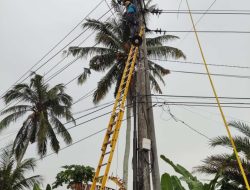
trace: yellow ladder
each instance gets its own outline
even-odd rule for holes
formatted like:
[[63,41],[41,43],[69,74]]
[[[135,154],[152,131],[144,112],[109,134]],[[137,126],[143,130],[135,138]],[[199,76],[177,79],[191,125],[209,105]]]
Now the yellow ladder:
[[[134,70],[139,50],[138,46],[131,45],[130,51],[128,57],[126,64],[120,84],[119,88],[114,105],[113,109],[104,139],[101,150],[101,154],[100,158],[92,184],[90,190],[96,190],[97,183],[101,184],[100,190],[104,190],[108,176],[112,160],[120,129],[124,113],[126,99],[129,88],[130,83]],[[142,37],[144,31],[142,27],[140,30],[139,36]],[[101,176],[100,173],[104,173]]]

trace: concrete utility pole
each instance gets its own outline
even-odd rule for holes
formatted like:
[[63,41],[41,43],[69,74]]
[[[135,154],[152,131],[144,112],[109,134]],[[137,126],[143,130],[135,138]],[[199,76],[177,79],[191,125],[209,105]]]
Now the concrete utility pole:
[[[160,178],[158,160],[157,148],[156,141],[154,124],[154,120],[151,95],[149,96],[151,93],[149,77],[149,70],[147,56],[147,49],[145,35],[143,37],[143,41],[142,45],[140,49],[140,55],[138,67],[137,78],[137,98],[138,104],[137,102],[138,114],[138,152],[138,171],[137,175],[138,179],[138,185],[136,190],[151,190],[150,179],[150,172],[152,172],[152,176],[153,188],[155,190],[160,190]],[[144,21],[142,6],[143,6],[143,0],[137,0],[133,3],[135,3],[138,9],[140,26],[144,26],[146,28]],[[142,149],[142,142],[143,138],[151,139],[151,150],[147,151]]]

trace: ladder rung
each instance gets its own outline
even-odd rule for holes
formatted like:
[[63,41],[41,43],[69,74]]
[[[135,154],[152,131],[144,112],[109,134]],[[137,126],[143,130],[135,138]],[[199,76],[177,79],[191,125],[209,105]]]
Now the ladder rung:
[[105,163],[99,166],[100,167],[107,165],[109,163]]
[[110,131],[109,130],[108,135],[110,135],[114,133],[114,129],[113,131]]
[[108,141],[108,142],[103,145],[106,145],[111,144],[111,141]]
[[125,90],[125,88],[123,88],[123,90],[122,88],[120,92],[124,92]]
[[114,118],[116,118],[118,115],[118,113],[116,113],[111,116]]
[[110,154],[111,151],[104,153],[103,156]]
[[118,121],[113,121],[115,122],[111,123],[111,126],[114,126],[117,122]]
[[97,181],[103,178],[105,176],[103,175],[95,178]]

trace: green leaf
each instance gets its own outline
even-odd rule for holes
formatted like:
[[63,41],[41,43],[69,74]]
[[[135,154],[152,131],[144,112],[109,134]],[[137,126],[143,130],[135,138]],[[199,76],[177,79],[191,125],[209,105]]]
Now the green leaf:
[[174,190],[173,187],[171,177],[168,173],[164,173],[161,178],[161,189],[164,190]]
[[41,190],[41,189],[37,183],[36,183],[33,188],[33,190]]

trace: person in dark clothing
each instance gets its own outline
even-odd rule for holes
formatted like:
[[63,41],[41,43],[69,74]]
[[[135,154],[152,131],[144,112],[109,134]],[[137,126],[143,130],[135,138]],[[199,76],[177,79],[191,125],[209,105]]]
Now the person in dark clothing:
[[126,7],[125,19],[130,29],[130,37],[133,38],[136,34],[138,29],[137,14],[137,9],[135,5],[129,1],[125,1],[125,3],[124,3]]

